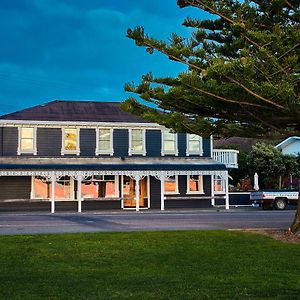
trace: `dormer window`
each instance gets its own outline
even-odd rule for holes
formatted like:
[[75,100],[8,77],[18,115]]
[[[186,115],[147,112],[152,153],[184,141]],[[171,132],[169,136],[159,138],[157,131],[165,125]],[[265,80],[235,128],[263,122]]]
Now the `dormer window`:
[[62,155],[67,154],[74,154],[78,155],[80,154],[79,143],[79,128],[63,128],[62,131],[62,149],[61,153]]
[[19,127],[19,131],[18,148],[18,155],[23,154],[32,154],[36,155],[37,154],[36,141],[36,128],[34,127]]
[[129,155],[137,154],[145,156],[146,155],[145,138],[145,130],[143,129],[129,129]]
[[162,149],[161,154],[162,156],[167,155],[178,155],[177,140],[177,134],[166,130],[164,131],[162,131]]
[[106,154],[113,155],[113,129],[107,128],[98,128],[97,131],[96,150],[96,155],[102,154]]
[[192,155],[203,155],[202,142],[202,137],[199,136],[194,134],[187,134],[187,147],[186,154],[187,156]]

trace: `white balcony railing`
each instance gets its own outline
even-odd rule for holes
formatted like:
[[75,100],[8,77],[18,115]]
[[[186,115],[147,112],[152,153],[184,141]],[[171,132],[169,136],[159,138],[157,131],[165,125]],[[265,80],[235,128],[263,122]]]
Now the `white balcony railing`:
[[213,152],[213,158],[218,162],[225,164],[227,168],[238,168],[238,162],[237,160],[239,151],[238,150],[230,149],[214,149]]

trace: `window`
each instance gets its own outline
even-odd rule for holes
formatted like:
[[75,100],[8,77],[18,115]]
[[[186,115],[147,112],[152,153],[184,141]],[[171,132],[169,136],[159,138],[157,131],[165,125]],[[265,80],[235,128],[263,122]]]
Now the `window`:
[[50,197],[50,181],[45,178],[46,177],[38,176],[34,176],[36,177],[32,177],[32,197],[30,198],[37,199],[49,199]]
[[170,177],[166,177],[165,180],[164,184],[165,194],[178,194],[178,176],[168,176]]
[[201,155],[203,154],[202,145],[202,137],[199,136],[194,134],[187,134],[187,148],[186,152],[187,156],[192,155]]
[[189,175],[191,176],[187,176],[187,193],[190,194],[199,194],[203,193],[203,177],[200,175]]
[[81,185],[82,194],[83,198],[89,198],[93,199],[100,198],[111,198],[118,197],[118,184],[116,178],[116,176],[112,175],[95,175],[89,177],[82,181],[82,187]]
[[145,130],[143,129],[130,129],[129,132],[129,155],[135,154],[139,154],[146,155],[145,148]]
[[[61,176],[55,183],[55,199],[62,200],[73,200],[74,198],[74,189],[73,180],[68,176]],[[50,196],[51,198],[52,191],[50,188]]]
[[63,128],[62,139],[63,137],[62,146],[62,155],[67,154],[75,154],[79,155],[80,154],[79,145],[79,129],[77,128]]
[[108,154],[113,155],[113,129],[105,128],[99,128],[97,131],[96,151],[96,155],[103,154]]
[[169,131],[163,131],[162,134],[162,156],[170,154],[171,155],[178,155],[177,142],[177,135],[176,133],[172,133]]
[[214,178],[214,192],[217,193],[224,193],[225,191],[224,186],[225,188],[224,183],[224,182],[223,178],[219,175],[215,175]]
[[35,155],[37,154],[36,143],[36,128],[32,127],[20,127],[19,130],[18,152],[18,156],[19,155],[23,153],[31,153]]
[[[51,199],[52,195],[52,181],[48,180],[44,177],[40,176],[36,176],[32,178],[32,194],[31,198],[38,199]],[[74,198],[74,181],[68,176],[63,176],[58,179],[55,183],[55,192],[54,196],[56,200],[73,200]]]

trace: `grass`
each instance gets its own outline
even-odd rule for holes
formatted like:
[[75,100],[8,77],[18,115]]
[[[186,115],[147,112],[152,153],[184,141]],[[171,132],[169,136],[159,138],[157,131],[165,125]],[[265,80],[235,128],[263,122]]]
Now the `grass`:
[[13,236],[0,236],[0,299],[142,299],[253,299],[257,298],[270,299],[300,299],[300,245],[283,243],[263,236],[247,233],[219,231],[185,231],[179,232],[98,233]]

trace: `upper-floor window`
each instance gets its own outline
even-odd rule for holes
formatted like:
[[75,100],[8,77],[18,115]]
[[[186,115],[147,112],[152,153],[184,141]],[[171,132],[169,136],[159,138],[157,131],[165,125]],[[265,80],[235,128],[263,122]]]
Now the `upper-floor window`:
[[164,185],[165,194],[177,194],[179,193],[178,186],[178,176],[176,175],[172,176],[170,176],[165,178]]
[[162,150],[161,152],[162,156],[167,155],[178,155],[177,138],[177,134],[166,130],[167,131],[162,131]]
[[203,154],[202,143],[202,137],[199,136],[194,134],[187,134],[187,147],[186,154],[187,156],[192,155],[201,155]]
[[129,132],[129,155],[136,154],[146,155],[145,138],[145,130],[143,129],[130,129]]
[[75,154],[79,155],[80,154],[79,143],[79,128],[63,128],[62,131],[62,152],[61,150],[62,155],[67,154]]
[[187,193],[190,194],[196,194],[203,193],[203,177],[200,175],[189,175],[191,176],[187,176]]
[[113,129],[105,128],[98,128],[97,132],[96,149],[96,155],[101,154],[108,154],[113,155]]
[[36,155],[37,154],[36,141],[36,128],[34,127],[19,127],[19,131],[18,148],[18,155],[22,154],[23,153],[28,153]]

